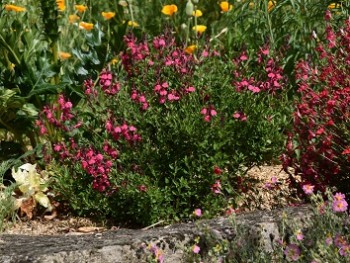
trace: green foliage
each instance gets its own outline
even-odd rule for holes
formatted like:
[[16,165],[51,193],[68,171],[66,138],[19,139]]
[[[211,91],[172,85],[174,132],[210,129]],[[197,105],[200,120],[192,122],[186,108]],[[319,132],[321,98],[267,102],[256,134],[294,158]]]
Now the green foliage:
[[6,187],[4,185],[4,176],[5,174],[17,161],[13,159],[9,159],[0,163],[0,232],[4,229],[5,225],[4,227],[5,220],[12,218],[13,221],[15,217],[15,208],[14,210],[15,204],[12,195],[14,188],[15,190],[16,184],[11,184],[10,186]]
[[[68,102],[61,96],[59,102],[41,112],[41,121],[46,139],[50,140],[52,150],[46,153],[54,157],[56,164],[53,170],[59,174],[57,182],[58,191],[68,200],[72,200],[71,205],[78,213],[111,216],[117,220],[125,220],[135,224],[150,224],[162,219],[177,221],[188,217],[196,207],[205,207],[213,215],[217,214],[224,205],[235,204],[243,185],[242,181],[249,181],[249,178],[239,178],[241,170],[270,161],[277,158],[284,144],[283,127],[287,127],[291,121],[288,116],[290,109],[286,106],[288,87],[272,93],[268,90],[255,93],[249,90],[237,91],[232,75],[235,70],[240,70],[240,66],[215,56],[202,57],[197,61],[193,55],[185,54],[182,48],[176,46],[172,37],[167,35],[138,43],[132,36],[126,43],[137,52],[127,50],[124,54],[124,68],[119,68],[112,78],[112,72],[103,71],[97,81],[87,80],[85,84],[85,96],[75,108],[65,108]],[[176,66],[165,66],[170,56],[176,55],[183,64]],[[163,38],[167,45],[162,49],[153,48],[147,43],[156,41]],[[96,167],[107,169],[109,183],[103,183],[105,175],[95,171]],[[146,60],[138,60],[140,50],[150,50]],[[217,166],[224,171],[221,175],[215,174],[213,169]],[[96,163],[95,156],[99,154],[104,156],[103,161]],[[117,151],[119,156],[110,156],[109,147]],[[242,115],[237,119],[232,115],[237,111]],[[114,162],[111,168],[106,166],[108,161]],[[261,74],[266,74],[263,69],[265,65],[261,64]],[[152,65],[145,61],[155,61]],[[165,91],[167,96],[161,95]]]

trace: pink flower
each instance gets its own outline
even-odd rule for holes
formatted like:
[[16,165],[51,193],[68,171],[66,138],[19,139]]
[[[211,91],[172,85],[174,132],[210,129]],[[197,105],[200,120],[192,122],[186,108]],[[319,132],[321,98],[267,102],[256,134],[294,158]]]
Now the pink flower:
[[288,244],[284,252],[287,258],[287,260],[297,261],[299,259],[300,255],[301,252],[299,247],[295,244]]
[[214,174],[219,175],[223,174],[222,173],[222,169],[221,169],[217,166],[215,166],[214,169]]
[[304,239],[304,236],[301,230],[298,230],[296,233],[296,239],[299,240],[299,241]]
[[219,194],[221,193],[222,185],[221,187],[221,182],[220,180],[216,180],[215,182],[211,187],[212,192],[214,192],[215,194]]
[[311,195],[314,191],[314,186],[309,184],[306,184],[302,186],[302,188],[305,194],[307,195]]
[[341,247],[339,251],[339,254],[342,256],[346,256],[350,255],[350,247],[349,245],[345,245]]
[[201,209],[198,208],[194,210],[193,214],[198,217],[201,217],[202,216],[202,212]]
[[192,86],[189,87],[184,90],[188,93],[190,93],[195,92],[195,88]]
[[199,246],[195,244],[192,249],[193,253],[198,254],[200,251],[200,247]]
[[204,108],[199,112],[203,115],[206,115],[208,110],[206,109],[208,108]]
[[341,193],[337,193],[333,196],[333,200],[340,201],[345,200],[345,195]]
[[345,200],[334,200],[332,206],[333,211],[336,212],[345,212],[347,210],[348,204]]
[[233,115],[233,118],[238,119],[240,118],[241,114],[239,112],[235,112]]

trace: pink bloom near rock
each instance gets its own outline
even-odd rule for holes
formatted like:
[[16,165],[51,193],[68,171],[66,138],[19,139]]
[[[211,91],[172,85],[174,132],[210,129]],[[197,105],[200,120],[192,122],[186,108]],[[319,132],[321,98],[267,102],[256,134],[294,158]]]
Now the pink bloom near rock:
[[192,253],[198,254],[200,251],[200,247],[198,245],[194,245],[192,251],[194,252]]

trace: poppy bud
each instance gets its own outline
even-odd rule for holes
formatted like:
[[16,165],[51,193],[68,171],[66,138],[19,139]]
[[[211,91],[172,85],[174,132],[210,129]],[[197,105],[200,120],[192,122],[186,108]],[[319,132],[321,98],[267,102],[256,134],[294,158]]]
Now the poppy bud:
[[186,5],[186,13],[188,16],[192,16],[193,15],[194,7],[192,2],[190,1],[192,0],[188,0],[188,1]]

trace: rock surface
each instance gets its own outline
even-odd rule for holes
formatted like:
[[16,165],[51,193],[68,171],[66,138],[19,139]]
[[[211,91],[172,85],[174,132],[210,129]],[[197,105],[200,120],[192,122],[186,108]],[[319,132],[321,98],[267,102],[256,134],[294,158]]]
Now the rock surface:
[[[232,219],[220,217],[212,220],[201,220],[194,223],[180,224],[143,230],[119,229],[115,231],[108,231],[101,233],[70,235],[42,236],[14,235],[5,234],[0,236],[0,262],[5,263],[62,263],[66,262],[75,263],[87,262],[92,263],[111,263],[128,262],[133,263],[148,262],[146,258],[152,258],[151,246],[157,246],[164,256],[164,262],[186,262],[186,255],[194,243],[194,238],[200,236],[203,243],[210,236],[220,240],[232,240],[237,236],[236,229]],[[280,236],[278,225],[282,218],[286,216],[305,226],[313,214],[310,206],[300,206],[271,211],[258,211],[235,215],[235,225],[247,230],[244,237],[239,237],[258,244],[266,250],[273,250],[274,243]],[[200,253],[206,253],[205,248]]]

